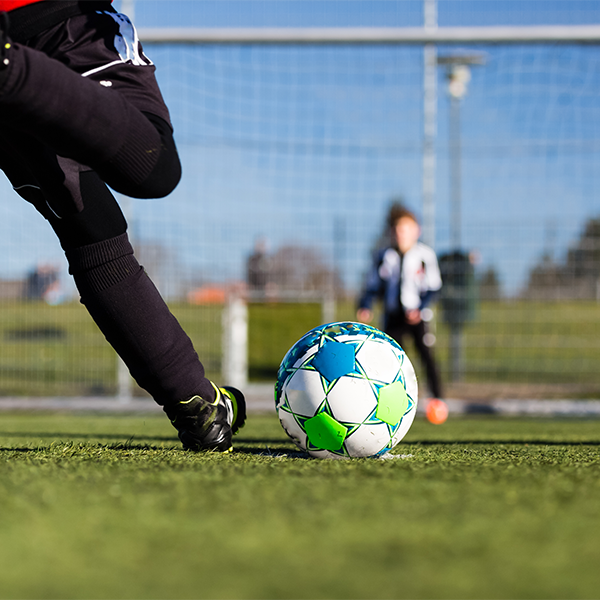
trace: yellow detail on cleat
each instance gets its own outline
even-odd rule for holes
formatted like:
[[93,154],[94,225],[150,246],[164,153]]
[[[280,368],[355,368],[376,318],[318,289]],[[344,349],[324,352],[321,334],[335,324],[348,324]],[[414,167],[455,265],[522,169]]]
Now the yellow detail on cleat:
[[[197,399],[199,400],[203,400],[202,396],[196,395],[187,400],[181,401],[180,400],[179,404],[184,405],[190,404],[192,402]],[[210,404],[213,405],[213,406],[217,404],[218,404],[218,396],[216,400],[216,401]],[[176,417],[175,419],[170,422],[174,424],[177,419]]]
[[221,389],[216,386],[211,380],[210,382],[216,393],[215,396],[215,401],[211,404],[216,405],[219,403],[221,393],[222,393]]
[[[196,395],[187,400],[178,402],[180,403],[178,404],[188,404],[197,399],[200,400],[204,400],[201,396],[197,395]],[[219,398],[218,393],[218,389],[217,391],[217,395],[215,401],[211,403],[210,404],[214,406],[218,404]],[[214,384],[211,383],[214,388]]]
[[190,400],[180,401],[179,404],[188,404],[195,400],[197,398],[201,399],[201,397],[199,396],[194,396],[189,399]]

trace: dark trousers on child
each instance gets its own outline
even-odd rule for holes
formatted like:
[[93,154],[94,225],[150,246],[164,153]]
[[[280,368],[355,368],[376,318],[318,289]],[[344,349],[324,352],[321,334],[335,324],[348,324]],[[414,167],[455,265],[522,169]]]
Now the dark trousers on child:
[[403,310],[386,315],[385,332],[403,347],[403,340],[407,337],[412,338],[417,352],[425,368],[429,387],[433,397],[438,398],[442,398],[442,390],[439,375],[431,346],[425,344],[427,331],[426,324],[423,320],[416,324],[409,324],[406,320]]

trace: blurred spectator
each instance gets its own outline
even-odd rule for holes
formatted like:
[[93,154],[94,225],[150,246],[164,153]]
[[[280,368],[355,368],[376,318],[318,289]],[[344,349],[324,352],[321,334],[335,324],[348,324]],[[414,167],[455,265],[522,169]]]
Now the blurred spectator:
[[43,300],[51,304],[56,304],[60,302],[61,293],[60,289],[59,272],[58,268],[50,264],[39,264],[30,272],[26,279],[23,294],[25,299],[30,300]]
[[261,237],[256,240],[253,252],[248,258],[247,263],[247,280],[250,292],[253,293],[265,294],[270,281],[271,271],[271,260],[267,252],[267,243],[266,239]]

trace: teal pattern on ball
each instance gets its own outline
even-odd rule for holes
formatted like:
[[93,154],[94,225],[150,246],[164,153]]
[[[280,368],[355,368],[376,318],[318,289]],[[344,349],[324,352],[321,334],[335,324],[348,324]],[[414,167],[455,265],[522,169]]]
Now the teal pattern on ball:
[[336,341],[336,338],[351,334],[363,334],[384,340],[390,343],[400,351],[403,351],[399,344],[389,336],[382,331],[376,328],[366,324],[353,322],[336,322],[318,326],[309,331],[296,342],[285,355],[278,370],[277,379],[275,386],[275,404],[278,405],[283,384],[294,370],[293,366],[299,358],[306,354],[308,350],[317,344],[321,348],[327,341]]
[[327,458],[376,457],[389,452],[408,431],[415,416],[417,397],[417,384],[413,368],[401,347],[382,331],[365,324],[350,322],[339,322],[319,326],[306,333],[286,354],[280,366],[275,391],[276,407],[281,424],[294,443],[314,457]]

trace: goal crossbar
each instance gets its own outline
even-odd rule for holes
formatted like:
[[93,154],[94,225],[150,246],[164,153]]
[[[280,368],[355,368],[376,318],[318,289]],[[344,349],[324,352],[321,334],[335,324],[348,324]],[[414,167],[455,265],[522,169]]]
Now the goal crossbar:
[[572,26],[501,26],[479,27],[451,27],[429,28],[419,27],[297,28],[139,28],[139,36],[142,41],[152,43],[239,44],[432,44],[483,43],[600,43],[600,25],[576,25]]

